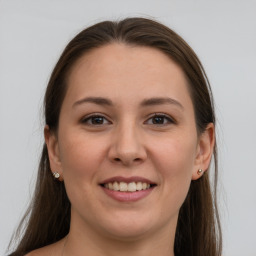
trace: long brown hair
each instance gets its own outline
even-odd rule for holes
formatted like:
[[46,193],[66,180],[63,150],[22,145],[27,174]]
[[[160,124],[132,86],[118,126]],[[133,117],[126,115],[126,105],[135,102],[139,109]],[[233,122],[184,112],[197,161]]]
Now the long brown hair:
[[[82,31],[68,44],[57,63],[50,78],[44,100],[45,122],[52,131],[57,131],[60,111],[67,88],[67,77],[71,69],[80,57],[93,49],[115,42],[131,45],[153,47],[163,52],[181,67],[189,83],[189,90],[194,108],[198,135],[205,131],[207,124],[211,123],[215,124],[215,116],[211,89],[205,72],[196,54],[182,38],[169,28],[155,21],[143,18],[128,18],[117,22],[105,21],[92,26]],[[18,246],[11,256],[20,256],[33,250],[53,243],[66,236],[69,231],[70,221],[70,203],[65,190],[64,183],[56,181],[52,178],[46,145],[44,144],[41,157],[34,196],[29,208],[19,227],[16,237],[21,237]],[[216,200],[217,180],[218,169],[216,145],[215,143],[213,160],[214,182],[210,184],[208,171],[200,179],[192,182],[187,196],[179,212],[174,248],[175,256],[220,256],[222,244],[221,230]]]

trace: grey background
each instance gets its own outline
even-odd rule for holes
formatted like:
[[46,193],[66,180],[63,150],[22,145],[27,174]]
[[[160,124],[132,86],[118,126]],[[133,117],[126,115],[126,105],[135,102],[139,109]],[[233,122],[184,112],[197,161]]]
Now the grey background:
[[256,256],[256,187],[255,183],[256,177],[255,159],[256,155],[256,71],[256,1],[211,0],[131,0],[127,1],[103,0],[73,0],[6,0],[0,2],[0,255],[3,255],[13,232],[25,210],[31,196],[43,139],[42,132],[41,106],[44,92],[51,70],[64,47],[71,38],[84,27],[105,19],[116,19],[131,16],[153,17],[174,29],[189,43],[199,56],[206,70],[212,86],[217,108],[220,157],[220,207],[223,225],[224,243],[224,256]]

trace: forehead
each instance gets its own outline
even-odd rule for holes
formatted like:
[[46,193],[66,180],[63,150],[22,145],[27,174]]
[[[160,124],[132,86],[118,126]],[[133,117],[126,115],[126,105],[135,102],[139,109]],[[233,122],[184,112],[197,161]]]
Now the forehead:
[[181,68],[165,54],[159,50],[150,47],[134,46],[118,43],[114,43],[93,50],[81,57],[75,64],[72,69],[68,78],[68,88],[66,97],[70,98],[77,99],[87,96],[105,96],[113,99],[128,98],[132,99],[147,98],[155,96],[163,97],[167,95],[178,98],[184,98],[183,100],[190,100],[186,78]]

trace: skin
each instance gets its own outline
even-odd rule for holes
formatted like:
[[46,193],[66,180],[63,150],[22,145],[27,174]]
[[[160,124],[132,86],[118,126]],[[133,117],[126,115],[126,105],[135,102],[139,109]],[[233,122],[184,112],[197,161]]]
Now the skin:
[[[71,202],[71,227],[67,239],[38,250],[28,255],[63,255],[78,255],[112,255],[151,255],[174,256],[173,247],[179,210],[186,197],[191,181],[199,178],[198,169],[206,170],[209,165],[214,144],[214,127],[210,123],[204,133],[198,137],[193,106],[188,90],[188,85],[182,70],[168,57],[157,49],[115,43],[93,50],[82,57],[74,66],[68,79],[68,89],[60,113],[58,133],[52,133],[46,125],[45,130],[45,139],[47,144],[52,172],[58,171],[65,184],[68,196]],[[157,185],[147,197],[135,202],[119,202],[108,196],[99,184],[104,180],[116,176],[128,177],[139,176],[149,179]],[[100,97],[112,101],[111,106],[82,100],[88,97]],[[160,102],[153,104],[141,105],[146,100],[154,98],[171,98],[172,102]],[[97,119],[101,124],[95,124],[87,117],[95,113],[103,118]],[[160,123],[156,123],[155,113],[157,113]]]

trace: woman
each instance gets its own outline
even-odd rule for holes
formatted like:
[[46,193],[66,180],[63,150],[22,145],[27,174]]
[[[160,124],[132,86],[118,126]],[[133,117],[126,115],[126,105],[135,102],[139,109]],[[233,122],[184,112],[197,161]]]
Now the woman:
[[[195,53],[178,35],[168,28],[154,21],[142,18],[131,18],[116,22],[101,22],[79,33],[67,46],[54,69],[45,94],[45,143],[42,154],[34,199],[27,214],[28,222],[25,227],[24,234],[16,250],[10,255],[91,255],[140,255],[183,256],[187,255],[206,256],[219,256],[221,252],[221,233],[216,201],[217,159],[215,137],[215,118],[210,87],[203,68]],[[208,169],[213,157],[215,172],[214,192],[210,189]]]

